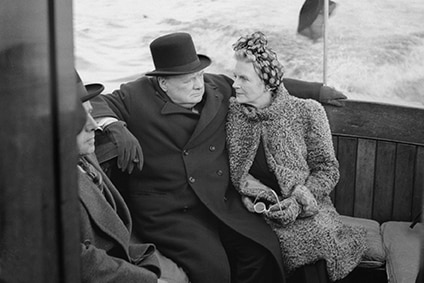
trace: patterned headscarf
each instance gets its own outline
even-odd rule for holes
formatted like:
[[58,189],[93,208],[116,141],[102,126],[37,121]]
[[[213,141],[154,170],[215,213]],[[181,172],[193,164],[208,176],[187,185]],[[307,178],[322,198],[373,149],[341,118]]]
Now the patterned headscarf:
[[282,64],[278,61],[276,53],[270,49],[267,45],[267,40],[265,36],[262,32],[258,31],[254,33],[240,38],[233,45],[233,50],[237,52],[241,51],[245,53],[247,57],[253,59],[253,64],[259,76],[264,82],[267,87],[271,90],[277,89],[280,85],[282,81],[284,72],[284,68]]

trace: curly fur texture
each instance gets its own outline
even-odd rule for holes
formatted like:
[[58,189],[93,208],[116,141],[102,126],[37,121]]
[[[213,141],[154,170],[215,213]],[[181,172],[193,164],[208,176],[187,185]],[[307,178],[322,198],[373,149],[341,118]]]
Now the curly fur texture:
[[[268,108],[258,109],[237,103],[235,99],[231,99],[227,123],[227,138],[232,182],[242,195],[256,198],[259,190],[247,189],[243,186],[253,163],[261,138],[264,146],[266,158],[270,171],[274,173],[281,189],[280,193],[284,199],[290,197],[295,187],[299,185],[307,187],[316,199],[319,207],[318,214],[305,218],[299,218],[294,222],[285,227],[270,217],[264,217],[279,237],[285,269],[290,272],[303,265],[315,262],[320,259],[325,259],[330,279],[334,281],[343,278],[358,265],[366,249],[365,230],[348,226],[342,223],[329,197],[339,178],[338,163],[335,157],[329,125],[324,108],[317,101],[299,99],[288,94],[284,87],[281,87]],[[266,199],[275,203],[270,195],[262,193],[260,197],[266,195]]]

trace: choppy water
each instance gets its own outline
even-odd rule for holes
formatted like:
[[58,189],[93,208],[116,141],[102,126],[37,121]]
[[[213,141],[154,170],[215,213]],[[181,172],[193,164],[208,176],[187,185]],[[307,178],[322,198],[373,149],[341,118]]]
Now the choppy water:
[[[314,43],[296,34],[298,14],[304,0],[230,0],[122,0],[118,1],[106,0],[74,0],[75,54],[77,68],[86,82],[101,81],[106,85],[107,91],[112,91],[122,83],[134,79],[144,72],[153,70],[148,44],[157,36],[174,31],[186,31],[192,34],[199,53],[207,54],[215,62],[207,71],[225,73],[231,75],[232,61],[231,45],[240,36],[260,29],[268,36],[270,44],[279,55],[279,59],[285,64],[287,77],[316,81],[322,81],[323,49],[322,40]],[[397,1],[393,0],[335,0],[339,5],[329,21],[328,64],[327,84],[342,91],[351,98],[424,107],[424,27],[421,23],[424,16],[424,0]]]

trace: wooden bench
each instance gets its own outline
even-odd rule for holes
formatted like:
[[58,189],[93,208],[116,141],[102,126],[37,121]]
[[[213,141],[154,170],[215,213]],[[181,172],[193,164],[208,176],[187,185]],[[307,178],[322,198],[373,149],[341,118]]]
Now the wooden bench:
[[[389,246],[382,239],[392,234],[397,235],[404,233],[405,241],[409,234],[416,234],[415,239],[419,236],[424,237],[423,233],[405,229],[413,219],[418,216],[422,208],[424,181],[424,109],[369,102],[346,100],[343,107],[325,106],[333,137],[334,146],[340,166],[340,180],[331,196],[337,210],[340,214],[353,217],[357,220],[361,218],[374,220],[386,227],[381,232],[382,243],[386,253],[386,263],[391,263],[391,257],[401,256],[395,250],[402,247]],[[414,274],[401,275],[392,273],[396,271],[384,267],[373,270],[368,277],[369,282],[387,282],[383,272],[387,272],[387,276],[391,281],[395,276],[398,282],[409,282],[401,280],[402,276],[414,276]],[[404,258],[405,263],[415,265],[413,269],[407,272],[416,272],[419,264],[419,239],[417,245],[408,258]],[[403,245],[402,241],[398,241],[398,245]]]

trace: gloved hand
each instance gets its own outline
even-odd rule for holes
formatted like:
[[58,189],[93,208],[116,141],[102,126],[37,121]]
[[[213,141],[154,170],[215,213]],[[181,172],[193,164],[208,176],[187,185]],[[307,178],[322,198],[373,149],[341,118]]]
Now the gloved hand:
[[252,200],[247,196],[242,196],[241,195],[242,201],[244,205],[247,209],[249,211],[253,213],[255,213],[254,206],[254,204]]
[[105,127],[104,131],[111,139],[113,143],[117,146],[118,154],[118,158],[117,163],[118,167],[123,171],[127,171],[131,174],[135,166],[141,171],[143,164],[143,155],[141,147],[138,141],[134,136],[127,128],[125,122],[121,121],[117,121],[110,124]]
[[348,98],[341,92],[331,87],[323,85],[320,90],[319,99],[321,103],[327,104],[335,106],[342,107],[343,105],[344,104],[340,101]]
[[298,185],[297,185],[293,191],[292,193],[292,197],[294,197],[301,206],[301,212],[299,216],[303,218],[305,217],[309,217],[318,213],[318,205],[315,197],[312,193],[306,186]]
[[299,204],[294,197],[289,197],[269,207],[269,211],[265,212],[265,215],[270,219],[277,223],[283,225],[281,226],[286,226],[294,222],[297,218],[301,212],[301,208]]
[[260,181],[252,176],[253,175],[249,174],[246,177],[245,182],[241,184],[241,189],[247,191],[267,191],[271,189],[265,185]]

